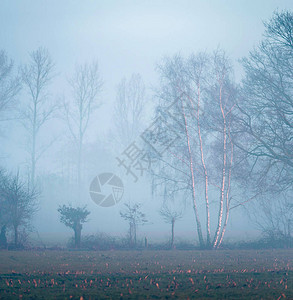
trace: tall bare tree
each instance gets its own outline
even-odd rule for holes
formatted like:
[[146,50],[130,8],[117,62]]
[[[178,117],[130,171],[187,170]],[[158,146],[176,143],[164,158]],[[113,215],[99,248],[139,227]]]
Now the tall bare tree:
[[[153,175],[161,185],[167,185],[176,192],[185,190],[191,198],[194,211],[198,238],[201,247],[216,248],[221,245],[229,218],[231,180],[233,161],[233,144],[230,136],[232,115],[235,102],[236,90],[231,80],[231,67],[228,59],[223,51],[218,50],[212,55],[201,53],[185,59],[178,55],[166,59],[159,67],[162,85],[159,91],[159,100],[157,120],[162,120],[160,132],[164,132],[168,137],[164,140],[172,139],[172,135],[179,137],[179,142],[175,142],[166,148],[164,153],[157,156],[159,163],[158,171],[154,170]],[[210,202],[219,204],[217,219],[210,220],[211,211]],[[204,219],[199,208],[204,202],[206,214]],[[204,240],[204,231],[201,224],[205,218],[206,238]],[[215,192],[219,192],[219,201],[214,200]],[[213,238],[211,231],[211,222],[215,228]]]
[[[214,157],[214,166],[211,172],[215,171],[219,174],[221,174],[219,183],[220,192],[220,196],[218,216],[218,221],[215,234],[212,243],[213,248],[219,247],[221,245],[226,229],[228,222],[230,210],[230,197],[232,173],[232,169],[234,161],[234,145],[231,136],[231,132],[233,117],[233,113],[236,103],[236,90],[230,78],[231,64],[223,51],[215,51],[213,58],[213,64],[214,82],[210,88],[209,93],[206,112],[208,115],[205,119],[207,132],[208,131],[211,137],[217,138],[211,143],[211,153]],[[215,184],[215,175],[213,181]]]
[[284,190],[293,186],[293,96],[292,87],[293,89],[293,12],[284,12],[280,13],[276,12],[270,21],[264,24],[266,29],[263,40],[256,50],[251,51],[248,58],[243,59],[243,63],[246,74],[243,81],[242,94],[242,98],[238,105],[238,128],[233,134],[234,143],[249,156],[248,162],[251,167],[251,174],[258,176],[253,179],[264,186],[265,182],[269,183],[270,187],[275,189]]
[[12,103],[15,98],[21,87],[19,78],[13,76],[13,61],[9,59],[5,51],[1,50],[0,53],[0,111],[1,113],[5,111],[6,109],[11,108]]
[[265,31],[262,41],[243,61],[245,76],[242,83],[241,98],[237,105],[237,116],[232,134],[233,143],[243,152],[244,165],[242,163],[240,178],[246,174],[243,184],[246,193],[250,192],[254,196],[250,199],[256,199],[257,203],[251,203],[250,214],[255,216],[255,221],[265,234],[291,236],[292,212],[288,203],[288,198],[292,197],[293,179],[293,47],[293,13],[288,11],[283,12],[275,12],[270,20],[264,23]]
[[36,173],[36,168],[38,161],[49,145],[45,145],[42,149],[38,143],[40,130],[45,123],[49,120],[57,106],[49,101],[48,87],[53,77],[53,71],[54,65],[47,49],[43,48],[38,48],[38,49],[30,53],[30,62],[21,68],[21,76],[23,85],[28,95],[28,100],[25,104],[25,106],[22,111],[22,122],[28,134],[29,138],[30,167],[30,184],[34,186]]
[[114,109],[114,118],[115,130],[114,137],[120,147],[126,147],[141,133],[142,129],[142,125],[145,117],[146,107],[145,90],[145,86],[142,78],[140,74],[134,72],[129,80],[123,78],[118,85],[117,89],[116,98]]
[[92,116],[95,111],[101,104],[98,98],[102,88],[103,83],[99,71],[98,64],[94,62],[91,64],[77,65],[73,76],[69,81],[72,93],[72,101],[68,102],[64,104],[67,124],[77,149],[77,179],[79,188],[80,188],[82,179],[83,146],[86,134],[89,127],[89,123]]

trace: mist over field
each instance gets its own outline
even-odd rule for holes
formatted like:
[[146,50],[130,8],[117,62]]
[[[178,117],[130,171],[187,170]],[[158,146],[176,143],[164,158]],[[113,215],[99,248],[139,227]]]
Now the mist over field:
[[[9,278],[1,275],[15,272],[19,276],[26,271],[12,259],[4,262],[7,252],[17,250],[32,251],[26,255],[20,252],[15,260],[25,262],[35,259],[38,271],[45,270],[38,256],[46,254],[49,261],[58,256],[54,268],[65,274],[79,274],[74,264],[80,259],[96,261],[97,265],[89,264],[82,276],[95,276],[95,266],[113,264],[107,272],[96,273],[110,277],[96,289],[103,289],[102,297],[123,296],[113,291],[105,292],[103,284],[111,282],[111,272],[122,272],[119,263],[133,253],[136,262],[130,265],[143,277],[149,276],[144,270],[149,268],[158,276],[157,265],[166,270],[162,279],[168,288],[162,291],[159,277],[152,279],[146,293],[150,297],[160,291],[164,296],[184,297],[196,291],[201,299],[216,295],[216,291],[205,294],[204,290],[243,286],[252,289],[262,286],[265,299],[271,298],[267,285],[272,259],[279,260],[275,272],[285,272],[283,277],[271,277],[275,297],[292,296],[292,286],[287,289],[287,281],[292,274],[293,203],[293,4],[291,0],[245,1],[200,1],[67,1],[5,0],[0,3],[0,247],[4,260],[0,267],[0,297],[16,297]],[[203,272],[259,272],[264,261],[257,249],[261,249],[268,262],[262,274],[265,284],[247,283],[250,279],[239,276],[225,281],[221,274],[214,276],[210,285],[205,276],[199,279],[197,292],[195,278],[186,276]],[[164,258],[164,250],[179,251],[178,270],[172,264],[172,251]],[[184,286],[186,278],[191,288],[174,295],[169,286]],[[139,288],[127,286],[127,299],[141,296]],[[153,251],[158,260],[152,268],[147,266],[152,254],[139,254],[143,251]],[[164,278],[175,269],[183,276],[179,281]],[[223,250],[220,265],[208,250]],[[87,278],[80,277],[78,285],[88,285]],[[237,265],[237,251],[246,258]],[[183,251],[195,265],[189,268]],[[94,298],[95,290],[90,283],[90,297]],[[83,295],[70,292],[65,297],[76,295],[78,300]],[[56,286],[56,292],[65,293],[66,278],[63,291]],[[242,297],[238,289],[232,298]],[[133,277],[134,286],[142,280]],[[126,254],[118,254],[120,250],[128,250]],[[197,254],[204,260],[196,262]],[[211,258],[210,267],[203,268]],[[49,287],[44,277],[43,287]],[[59,262],[63,256],[67,264]],[[231,262],[233,269],[225,269]],[[109,249],[118,251],[109,255]],[[44,297],[36,291],[35,297]]]

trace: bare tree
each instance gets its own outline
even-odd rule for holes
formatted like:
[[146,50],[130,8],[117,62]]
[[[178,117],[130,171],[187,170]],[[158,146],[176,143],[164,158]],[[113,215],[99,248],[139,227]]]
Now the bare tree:
[[261,230],[267,242],[274,246],[281,247],[292,247],[293,237],[293,212],[292,195],[292,191],[284,191],[284,192],[267,195],[261,195],[258,197],[258,201],[251,202],[248,211],[250,216],[252,220],[256,225],[257,228]]
[[[186,191],[186,195],[191,198],[194,211],[198,238],[201,247],[218,248],[222,242],[228,222],[230,203],[231,199],[230,194],[234,147],[230,136],[231,131],[233,111],[236,99],[236,90],[231,79],[231,65],[223,51],[217,50],[211,55],[200,53],[185,59],[178,55],[167,59],[158,67],[160,72],[162,85],[159,91],[159,104],[157,110],[157,120],[161,120],[159,132],[165,132],[164,141],[172,140],[172,134],[181,142],[170,143],[164,151],[158,155],[158,169],[153,171],[153,175],[159,186],[167,184],[173,192]],[[211,203],[219,203],[218,216],[213,220],[215,228],[213,238],[211,231]],[[204,202],[206,214],[205,219],[198,209]],[[204,239],[204,230],[201,225],[204,218],[206,226],[206,239]],[[218,201],[212,199],[217,191],[220,195]]]
[[144,120],[145,114],[146,103],[145,96],[145,86],[142,78],[140,74],[133,73],[129,80],[123,78],[120,82],[117,88],[116,99],[114,109],[114,119],[115,129],[114,138],[119,146],[127,147],[142,131],[142,125]]
[[2,247],[6,248],[7,243],[6,232],[7,226],[9,225],[10,217],[8,202],[5,196],[6,192],[5,188],[7,187],[7,175],[4,169],[0,169],[0,226],[1,230],[0,239],[0,247]]
[[126,207],[124,211],[120,211],[120,216],[129,223],[129,237],[130,245],[135,247],[137,243],[137,226],[145,224],[147,221],[145,214],[141,211],[142,204],[138,203],[131,204],[126,202],[125,207]]
[[243,59],[243,64],[246,74],[243,82],[242,93],[242,97],[238,104],[238,127],[233,133],[234,144],[247,154],[249,158],[248,162],[251,169],[250,173],[255,175],[254,181],[264,186],[267,180],[266,188],[284,190],[292,187],[293,181],[293,145],[292,141],[293,137],[293,95],[292,91],[293,81],[293,12],[284,12],[280,13],[276,12],[270,21],[264,24],[266,29],[263,41],[254,51],[251,51],[248,58]]
[[160,215],[164,218],[165,222],[171,224],[171,241],[170,246],[172,250],[174,247],[174,241],[175,231],[174,233],[175,227],[175,222],[183,217],[183,215],[182,211],[178,211],[170,208],[168,205],[169,204],[166,204],[162,206],[160,211]]
[[[232,112],[236,104],[236,90],[229,77],[231,70],[231,64],[223,51],[215,51],[213,58],[213,68],[215,76],[215,81],[210,88],[207,104],[208,108],[206,112],[208,116],[205,121],[207,123],[206,128],[210,135],[217,138],[212,143],[211,153],[214,157],[214,166],[213,168],[217,173],[216,177],[220,178],[219,184],[220,194],[218,217],[218,221],[215,234],[212,243],[213,248],[217,248],[221,245],[229,219],[231,196],[230,198],[231,187],[232,169],[234,161],[234,145],[231,136],[231,131],[233,116]],[[215,182],[215,175],[212,180]],[[220,156],[220,159],[216,159]]]
[[47,90],[48,86],[52,79],[54,65],[47,49],[43,48],[40,48],[30,53],[30,62],[21,68],[21,76],[23,85],[29,97],[28,101],[22,111],[22,118],[23,124],[29,136],[30,169],[30,183],[34,186],[35,180],[37,163],[40,158],[49,145],[45,145],[41,150],[38,144],[40,130],[52,115],[57,106],[49,102]]
[[19,241],[19,228],[29,228],[32,218],[37,210],[38,208],[38,202],[39,192],[34,188],[30,188],[29,185],[20,179],[19,172],[15,176],[11,175],[7,177],[3,184],[2,189],[2,196],[6,204],[6,211],[8,219],[5,225],[10,225],[13,227],[14,235],[14,244],[18,247]]
[[66,120],[70,132],[77,148],[77,178],[79,189],[81,185],[82,175],[81,173],[83,154],[83,147],[85,136],[89,126],[90,119],[95,111],[102,103],[98,101],[98,97],[101,91],[103,83],[99,73],[98,64],[94,62],[90,65],[88,64],[82,65],[77,65],[75,69],[75,73],[69,81],[71,87],[73,100],[64,104]]
[[19,78],[13,76],[13,61],[8,58],[6,53],[2,50],[0,52],[0,111],[1,113],[5,111],[7,109],[11,107],[12,103],[19,91],[21,86]]
[[288,201],[284,195],[288,193],[292,195],[293,179],[293,97],[292,89],[293,85],[293,12],[275,12],[270,21],[265,23],[265,32],[262,40],[258,47],[251,51],[248,57],[243,59],[245,74],[241,91],[241,98],[237,104],[237,116],[232,133],[233,143],[243,152],[243,162],[239,176],[246,179],[242,181],[246,194],[250,193],[256,195],[250,199],[257,199],[257,203],[250,203],[250,212],[259,228],[267,235],[283,237],[291,235],[292,213]]
[[74,230],[75,238],[75,247],[79,249],[81,241],[81,236],[82,224],[86,222],[87,222],[87,218],[90,213],[86,208],[87,207],[82,207],[73,208],[70,204],[69,206],[63,205],[64,206],[59,206],[58,211],[60,214],[60,222],[73,229]]

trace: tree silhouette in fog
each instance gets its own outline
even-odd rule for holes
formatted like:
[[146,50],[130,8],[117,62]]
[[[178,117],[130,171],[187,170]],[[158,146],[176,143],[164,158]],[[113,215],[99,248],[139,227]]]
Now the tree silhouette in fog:
[[75,247],[79,249],[81,241],[81,236],[82,224],[88,221],[87,218],[90,213],[85,207],[80,208],[82,207],[73,208],[70,204],[69,206],[63,205],[64,206],[59,206],[58,211],[60,214],[60,222],[73,229],[74,231],[75,237]]
[[137,243],[137,226],[145,224],[147,221],[146,216],[141,210],[142,204],[138,203],[130,204],[131,203],[126,203],[125,205],[125,209],[122,211],[120,211],[120,216],[129,223],[129,239],[130,245],[135,247]]

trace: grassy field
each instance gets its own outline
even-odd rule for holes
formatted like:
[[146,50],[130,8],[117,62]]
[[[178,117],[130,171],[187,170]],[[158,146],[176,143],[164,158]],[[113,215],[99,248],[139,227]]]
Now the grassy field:
[[0,251],[0,299],[161,299],[275,299],[293,299],[293,268],[292,264],[293,250],[246,250],[240,251],[229,251],[106,251],[102,252],[74,251]]

